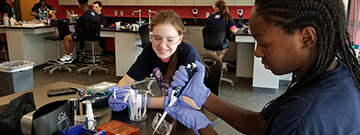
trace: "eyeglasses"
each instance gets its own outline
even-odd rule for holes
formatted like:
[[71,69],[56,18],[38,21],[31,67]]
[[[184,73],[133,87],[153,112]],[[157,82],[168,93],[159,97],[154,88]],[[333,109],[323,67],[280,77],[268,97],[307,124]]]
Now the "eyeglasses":
[[180,37],[179,35],[171,36],[164,38],[151,32],[150,33],[150,38],[152,43],[158,45],[163,43],[164,42],[165,44],[170,46],[179,44]]

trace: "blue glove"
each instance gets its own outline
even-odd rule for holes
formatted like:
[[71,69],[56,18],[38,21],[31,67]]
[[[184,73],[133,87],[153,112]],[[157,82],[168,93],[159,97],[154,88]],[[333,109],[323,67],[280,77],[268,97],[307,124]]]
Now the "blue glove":
[[[134,90],[131,87],[127,86],[123,86],[123,88],[118,87],[120,86],[115,86],[110,88],[109,87],[108,92],[112,94],[111,95],[108,101],[109,106],[115,111],[120,111],[124,109],[128,106],[128,98],[125,102],[124,100],[126,96],[129,92],[129,90]],[[144,98],[146,97],[142,96],[143,103],[145,103],[145,101],[143,100],[147,100],[147,107],[150,103],[151,96],[146,99]],[[146,106],[144,105],[146,104],[142,104],[142,107]],[[115,94],[112,93],[116,92],[115,93]],[[137,92],[136,95],[138,94]]]
[[[180,96],[172,106],[182,106],[180,107],[190,108],[188,109],[192,108],[191,106],[184,102],[182,96]],[[169,102],[170,104],[171,96],[172,88],[169,88],[169,92],[168,92],[169,94],[164,98],[164,102],[163,106],[164,110],[167,106],[168,107]]]
[[[200,62],[199,61],[195,61],[195,63],[197,66],[197,71],[190,80],[188,84],[185,88],[182,94],[183,95],[188,97],[194,100],[197,106],[201,108],[202,106],[206,101],[206,100],[210,93],[210,89],[205,86],[204,81],[205,73],[205,69],[204,65]],[[179,70],[176,71],[174,76],[173,77],[173,81],[171,84],[171,88],[178,86],[184,86],[187,81],[189,80],[188,78],[188,74],[185,68],[187,67],[185,66],[181,66],[180,65]]]
[[[129,92],[125,90],[127,89],[131,89],[131,87],[127,86],[123,86],[123,88],[118,87],[120,86],[115,86],[113,87],[112,87],[107,90],[107,91],[112,94],[111,95],[108,101],[109,106],[113,109],[112,110],[116,111],[120,111],[126,108],[127,106],[127,102],[124,102],[124,99],[125,97],[128,93]],[[116,92],[115,93],[115,94],[112,93]]]
[[177,106],[174,104],[176,106],[170,107],[166,107],[165,109],[172,118],[176,119],[182,123],[185,126],[194,130],[196,134],[200,135],[199,134],[198,130],[204,128],[210,124],[212,126],[213,126],[211,121],[202,113],[199,111],[195,110],[191,108],[181,107],[182,106]]
[[38,13],[37,15],[41,20],[42,16],[42,15]]

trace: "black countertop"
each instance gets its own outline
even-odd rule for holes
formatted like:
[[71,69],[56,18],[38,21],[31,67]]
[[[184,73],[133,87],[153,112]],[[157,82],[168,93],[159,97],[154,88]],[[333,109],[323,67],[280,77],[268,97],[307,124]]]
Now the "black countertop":
[[104,28],[100,31],[106,31],[119,32],[126,32],[135,33],[139,33],[139,31],[135,31],[128,29],[122,29],[118,30],[114,29],[111,29],[107,27],[105,28]]
[[19,25],[20,26],[0,26],[0,28],[13,29],[35,29],[42,28],[55,27],[53,26],[44,26],[30,27],[23,27]]

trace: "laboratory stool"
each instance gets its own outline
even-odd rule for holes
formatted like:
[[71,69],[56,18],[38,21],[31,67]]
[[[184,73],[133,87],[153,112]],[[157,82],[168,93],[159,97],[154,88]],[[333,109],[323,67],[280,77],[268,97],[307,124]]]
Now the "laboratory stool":
[[[208,25],[202,29],[203,40],[204,42],[204,46],[206,50],[214,51],[215,55],[216,53],[216,51],[220,51],[224,48],[222,48],[223,43],[227,42],[225,38],[226,34],[226,30],[220,27],[213,25]],[[221,81],[229,82],[232,87],[235,85],[233,81],[227,78],[223,77],[222,76]],[[223,66],[223,68],[226,68],[226,66]]]
[[92,61],[91,59],[90,63],[86,63],[84,64],[86,67],[79,68],[77,71],[79,72],[77,73],[81,73],[81,71],[89,69],[88,74],[89,78],[92,74],[92,72],[97,70],[98,69],[103,70],[107,73],[105,74],[109,74],[109,72],[106,65],[99,64],[99,62],[97,62],[96,57],[96,51],[95,44],[97,44],[100,42],[98,41],[85,41],[85,45],[87,44],[91,44],[92,50]]
[[[69,29],[69,19],[62,19],[57,22],[56,21],[56,25],[59,35],[56,36],[46,37],[43,39],[54,41],[56,41],[57,57],[57,59],[60,59],[60,54],[59,41],[63,40],[66,35],[70,34]],[[73,64],[67,64],[61,63],[63,64],[58,63],[56,59],[54,60],[50,60],[46,63],[51,65],[43,68],[45,72],[49,69],[50,69],[49,71],[50,75],[53,75],[53,71],[54,71],[57,69],[62,70],[63,68],[68,70],[68,73],[72,73],[72,71],[71,67],[75,68],[75,65]]]
[[[92,50],[93,49],[89,50],[84,49],[87,47],[83,47],[78,55],[79,57],[79,61],[82,63],[92,63]],[[101,55],[99,54],[101,53],[96,53],[95,56],[95,60],[96,62],[100,62],[102,64],[111,63],[111,59],[109,58],[104,57]]]

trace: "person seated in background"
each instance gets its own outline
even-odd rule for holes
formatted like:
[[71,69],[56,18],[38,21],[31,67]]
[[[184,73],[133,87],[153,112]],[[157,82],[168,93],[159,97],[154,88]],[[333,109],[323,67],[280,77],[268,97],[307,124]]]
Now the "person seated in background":
[[[172,81],[172,77],[180,65],[184,65],[192,63],[196,63],[197,65],[201,65],[201,59],[195,48],[191,45],[183,41],[183,35],[185,31],[184,25],[178,14],[173,11],[168,10],[164,10],[155,15],[151,21],[150,38],[151,44],[147,45],[127,72],[123,78],[119,81],[117,86],[107,89],[111,93],[116,93],[116,95],[112,94],[108,101],[109,106],[115,111],[121,111],[127,107],[128,103],[124,102],[124,98],[127,93],[126,89],[136,81],[142,80],[149,75],[153,73],[162,92],[168,93],[169,88]],[[162,108],[164,98],[160,97],[155,97],[153,98],[149,98],[148,107],[151,108]],[[204,95],[206,96],[211,92],[205,91]],[[203,82],[204,78],[198,80]],[[204,103],[199,103],[199,107]]]
[[[228,39],[230,38],[231,34],[231,33],[235,33],[238,32],[238,28],[237,28],[233,18],[229,11],[228,7],[224,1],[220,0],[218,0],[213,6],[214,11],[215,13],[209,16],[206,21],[206,25],[213,25],[221,27],[225,29],[226,31],[226,41],[223,45],[223,51],[222,49],[219,53],[219,57],[222,59],[227,51],[229,47],[229,43]],[[210,51],[208,52],[212,53],[214,52]]]
[[7,15],[9,19],[9,20],[13,17],[16,19],[15,11],[11,5],[10,4],[10,3],[14,3],[16,1],[14,0],[8,0],[1,2],[2,16],[3,16]]
[[[206,101],[203,107],[219,117],[237,130],[245,134],[282,135],[315,135],[334,134],[339,135],[360,134],[360,66],[354,51],[351,46],[350,35],[347,30],[348,26],[343,0],[255,0],[255,4],[251,11],[249,20],[250,24],[251,34],[257,42],[254,54],[256,57],[261,58],[265,68],[271,70],[272,74],[279,75],[293,73],[294,75],[291,83],[283,94],[271,101],[259,112],[249,110],[231,104],[213,94],[206,98],[201,98]],[[188,127],[199,133],[208,135],[217,134],[210,124],[203,122],[208,120],[204,114],[191,108],[183,106],[184,102],[178,101],[171,107],[164,108],[172,117],[178,120]],[[203,84],[189,82],[184,92],[189,91],[194,94],[207,89]],[[187,76],[184,77],[178,76],[177,70],[173,78],[183,78],[182,81],[177,81],[177,85],[181,82],[187,81]],[[165,97],[164,106],[169,101]],[[178,70],[184,74],[185,70]],[[193,77],[197,76],[196,72]]]
[[[98,15],[100,20],[101,26],[101,28],[104,28],[107,24],[106,16],[101,12],[102,8],[102,3],[99,1],[95,1],[94,3],[93,1],[92,9],[96,12],[97,12]],[[100,39],[99,45],[102,49],[102,55],[106,55],[106,46],[105,39],[106,38],[102,37]]]
[[102,8],[102,4],[101,1],[94,1],[92,7],[92,8],[98,15],[100,20],[101,26],[101,28],[104,28],[107,24],[106,16],[101,12]]
[[[40,16],[43,16],[40,14],[40,10],[42,10],[42,12],[49,10],[53,10],[53,9],[50,5],[49,6],[45,0],[40,0],[38,4],[37,2],[32,8],[30,12],[30,15],[35,16],[35,20],[36,18],[37,20],[41,18]],[[51,17],[51,19],[55,19],[56,17],[56,16],[54,13]]]
[[[74,48],[74,41],[78,41],[80,40],[80,36],[78,32],[75,29],[75,32],[64,37],[64,43],[65,51],[65,55],[56,61],[61,64],[64,63],[72,63],[73,59],[72,53]],[[79,6],[81,10],[85,12],[82,16],[82,19],[87,20],[95,21],[100,22],[100,20],[97,13],[93,10],[89,9],[88,0],[78,0]]]

